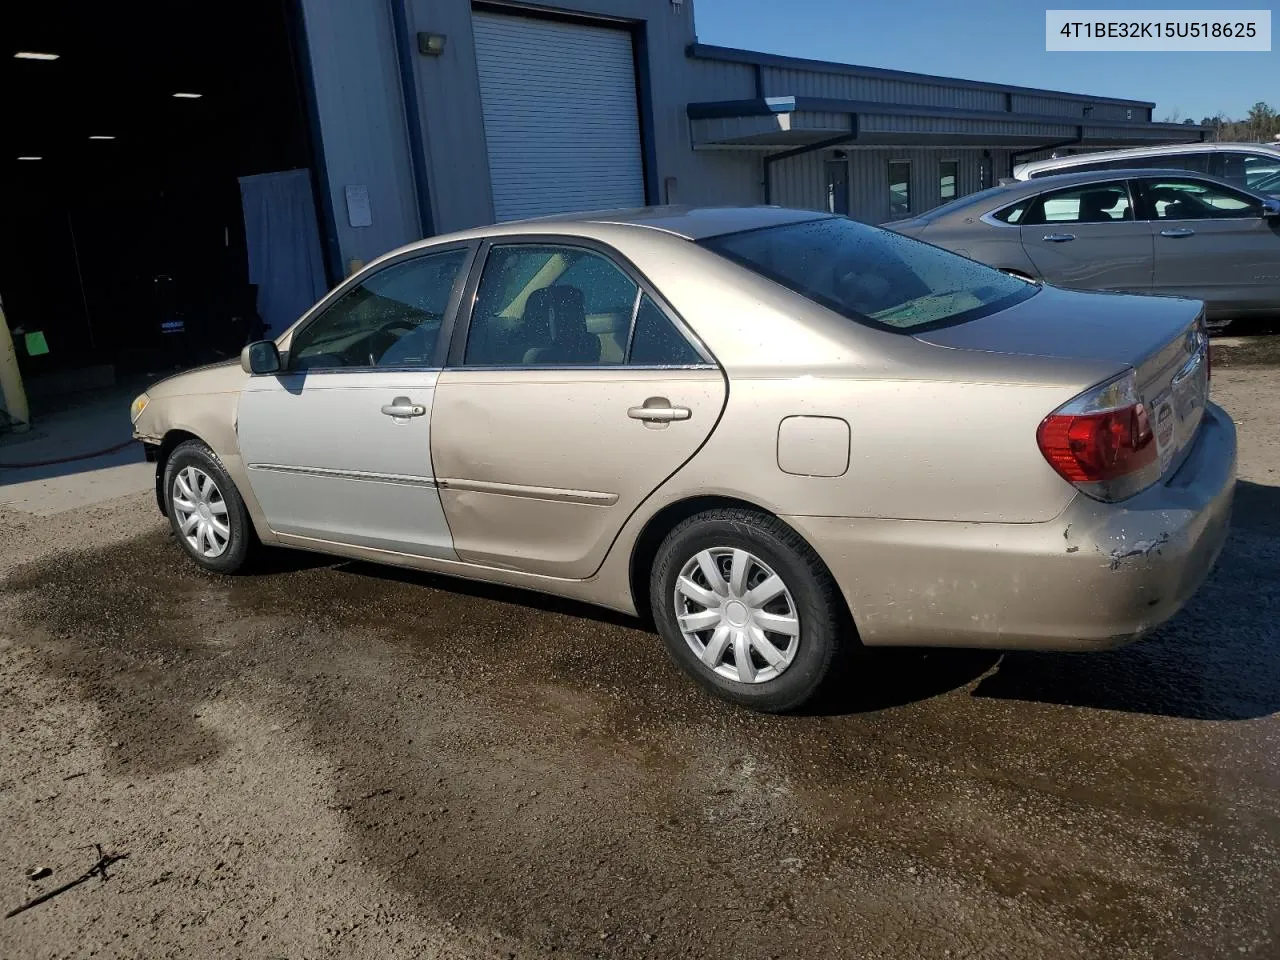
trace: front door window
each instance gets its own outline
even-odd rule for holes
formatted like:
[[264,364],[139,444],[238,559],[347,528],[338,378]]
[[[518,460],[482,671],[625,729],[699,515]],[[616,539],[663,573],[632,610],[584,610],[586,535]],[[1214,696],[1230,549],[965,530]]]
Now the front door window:
[[1046,194],[1038,199],[1022,222],[1027,225],[1052,224],[1103,223],[1134,220],[1127,184],[1123,181],[1117,181],[1070,188]]
[[295,334],[290,345],[290,369],[424,367],[439,366],[436,353],[442,323],[455,284],[459,282],[469,251],[457,249],[411,259],[382,269],[348,291],[317,318]]

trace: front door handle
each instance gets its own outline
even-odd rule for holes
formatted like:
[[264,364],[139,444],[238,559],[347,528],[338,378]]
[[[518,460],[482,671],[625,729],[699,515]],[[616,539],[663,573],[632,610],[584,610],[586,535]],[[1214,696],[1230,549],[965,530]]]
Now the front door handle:
[[690,420],[692,411],[687,407],[673,406],[667,398],[661,397],[652,397],[645,400],[643,405],[629,408],[627,412],[628,417],[651,424],[664,424],[674,421]]
[[380,408],[382,414],[396,418],[406,418],[423,416],[426,412],[425,406],[413,403],[409,397],[395,397],[391,404],[384,405]]
[[1195,235],[1195,230],[1187,228],[1177,228],[1175,229],[1166,229],[1161,231],[1159,235],[1170,238],[1185,238]]
[[1071,241],[1075,239],[1075,235],[1064,233],[1062,234],[1049,234],[1044,236],[1043,240],[1047,242],[1058,243]]

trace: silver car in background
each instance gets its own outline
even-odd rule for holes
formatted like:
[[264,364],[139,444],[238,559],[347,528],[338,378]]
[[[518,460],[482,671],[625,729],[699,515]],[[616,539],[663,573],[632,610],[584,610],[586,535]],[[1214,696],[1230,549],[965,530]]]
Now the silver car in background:
[[1028,180],[1057,174],[1126,169],[1176,169],[1191,173],[1207,175],[1253,192],[1280,196],[1280,144],[1226,143],[1192,143],[1143,147],[1066,156],[1019,164],[1014,170],[1014,180]]
[[1064,174],[995,187],[963,197],[914,218],[886,224],[889,229],[940,246],[1010,273],[1072,289],[1169,295],[1203,300],[1210,327],[1221,327],[1234,318],[1280,310],[1280,201],[1237,188],[1216,179],[1184,172],[1137,169]]

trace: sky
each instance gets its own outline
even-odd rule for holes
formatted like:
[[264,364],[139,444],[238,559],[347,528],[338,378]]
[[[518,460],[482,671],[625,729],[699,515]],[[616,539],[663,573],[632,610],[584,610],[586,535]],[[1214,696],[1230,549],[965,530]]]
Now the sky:
[[[1199,119],[1222,112],[1230,119],[1241,119],[1259,99],[1280,110],[1280,6],[1268,0],[1241,0],[1235,3],[1180,3],[1176,0],[1118,3],[1102,1],[1034,3],[1023,0],[692,0],[699,42],[780,54],[987,81],[1156,102],[1155,119]],[[1045,9],[1273,9],[1272,52],[1046,52],[1045,47]]]

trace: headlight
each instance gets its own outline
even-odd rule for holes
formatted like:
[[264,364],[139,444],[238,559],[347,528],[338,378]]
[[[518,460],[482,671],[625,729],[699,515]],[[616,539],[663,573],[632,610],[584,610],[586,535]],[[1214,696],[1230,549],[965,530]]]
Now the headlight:
[[149,399],[148,395],[144,393],[133,400],[130,409],[130,415],[131,423],[135,423],[138,419],[149,403]]

